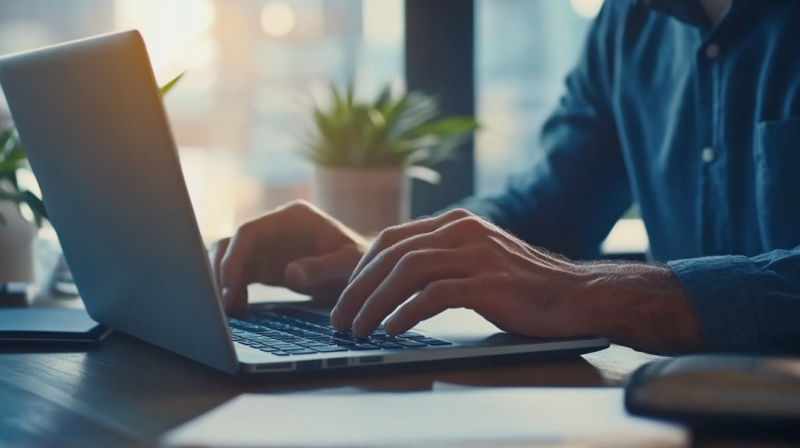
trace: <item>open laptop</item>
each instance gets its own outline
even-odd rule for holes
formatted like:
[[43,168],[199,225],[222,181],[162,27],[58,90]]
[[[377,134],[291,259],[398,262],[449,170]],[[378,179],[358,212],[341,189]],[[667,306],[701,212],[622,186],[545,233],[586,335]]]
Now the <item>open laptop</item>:
[[368,339],[332,330],[327,314],[286,306],[251,307],[245,314],[229,317],[223,310],[181,170],[178,155],[144,43],[138,31],[129,31],[69,43],[0,58],[0,81],[32,167],[40,185],[52,224],[57,232],[78,289],[93,320],[179,354],[232,374],[357,367],[369,365],[522,354],[585,353],[606,348],[610,342],[604,338],[537,339],[504,333],[469,310],[451,310],[425,322],[400,337],[390,337],[380,329]]

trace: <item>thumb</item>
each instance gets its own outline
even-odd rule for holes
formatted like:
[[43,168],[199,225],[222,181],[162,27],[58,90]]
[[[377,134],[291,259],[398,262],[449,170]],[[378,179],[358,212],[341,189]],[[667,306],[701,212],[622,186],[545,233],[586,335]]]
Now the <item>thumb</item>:
[[298,292],[309,294],[313,294],[321,290],[325,290],[338,285],[345,286],[357,264],[363,254],[356,245],[349,244],[344,246],[337,251],[327,254],[299,259],[288,264],[284,274],[286,286]]

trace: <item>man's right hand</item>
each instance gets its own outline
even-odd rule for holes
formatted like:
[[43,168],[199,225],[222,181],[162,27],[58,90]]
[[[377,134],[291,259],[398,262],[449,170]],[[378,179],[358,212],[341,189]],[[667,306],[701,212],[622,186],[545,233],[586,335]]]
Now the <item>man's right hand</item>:
[[213,270],[222,293],[223,302],[227,310],[243,309],[247,304],[247,285],[254,283],[287,287],[299,293],[310,295],[331,305],[335,304],[351,275],[369,245],[365,238],[306,202],[293,202],[241,226],[233,237],[217,241],[212,250]]

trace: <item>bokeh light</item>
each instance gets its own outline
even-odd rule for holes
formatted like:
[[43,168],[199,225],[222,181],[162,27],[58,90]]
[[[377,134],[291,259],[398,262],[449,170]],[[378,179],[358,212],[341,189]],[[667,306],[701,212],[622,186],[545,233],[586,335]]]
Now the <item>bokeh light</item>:
[[274,1],[265,5],[262,11],[261,18],[261,22],[264,32],[270,36],[278,38],[283,37],[290,33],[295,28],[296,18],[295,14],[290,6],[285,3],[278,1]]
[[588,19],[592,19],[596,17],[603,5],[603,0],[571,0],[571,5],[576,14],[584,18]]
[[[181,72],[188,71],[192,79],[205,71],[213,72],[215,63],[220,53],[219,46],[211,33],[216,17],[216,11],[212,0],[116,0],[116,29],[136,29],[140,31],[146,43],[152,64],[160,82],[165,82]],[[204,84],[209,85],[208,79],[214,76],[205,76]],[[181,85],[192,84],[188,82]]]

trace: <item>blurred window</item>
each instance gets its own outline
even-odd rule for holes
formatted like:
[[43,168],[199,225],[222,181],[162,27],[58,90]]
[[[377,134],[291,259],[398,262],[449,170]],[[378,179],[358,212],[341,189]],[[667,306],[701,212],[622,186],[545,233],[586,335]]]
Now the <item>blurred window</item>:
[[[342,86],[355,79],[358,94],[371,97],[387,84],[403,90],[403,0],[3,0],[0,4],[0,55],[117,30],[137,28],[145,39],[157,79],[162,85],[185,70],[186,76],[165,100],[203,236],[209,239],[232,232],[236,225],[288,200],[308,197],[311,168],[298,154],[298,140],[311,126],[309,110],[314,101],[324,100],[330,82]],[[8,115],[3,101],[0,97],[0,114]]]
[[480,195],[501,192],[509,175],[526,168],[528,163],[539,148],[539,133],[544,122],[555,107],[564,90],[564,78],[577,62],[590,24],[602,5],[602,0],[477,0],[477,69],[478,117],[487,129],[478,136],[476,143],[476,190]]
[[[477,69],[478,118],[487,127],[476,139],[476,190],[478,194],[494,194],[504,190],[508,176],[530,167],[529,163],[540,148],[539,138],[542,125],[556,106],[564,90],[564,79],[578,61],[590,24],[602,6],[604,0],[477,0]],[[638,256],[647,252],[649,245],[646,230],[639,216],[638,208],[634,206],[616,225],[601,247],[604,254],[618,256]]]
[[[403,90],[404,0],[1,0],[0,5],[0,55],[124,29],[139,29],[144,37],[158,81],[163,84],[184,71],[186,76],[165,101],[181,156],[184,172],[203,236],[210,240],[229,234],[239,224],[289,200],[310,197],[311,166],[298,155],[298,138],[310,129],[310,105],[325,98],[330,82],[343,86],[354,78],[358,95],[372,97],[387,83],[397,91]],[[589,24],[602,5],[602,0],[475,0],[476,18],[478,119],[487,127],[476,140],[476,189],[479,194],[501,192],[509,175],[525,166],[539,148],[539,130],[563,92],[563,79],[577,61]],[[9,120],[4,99],[0,93],[0,127]]]

